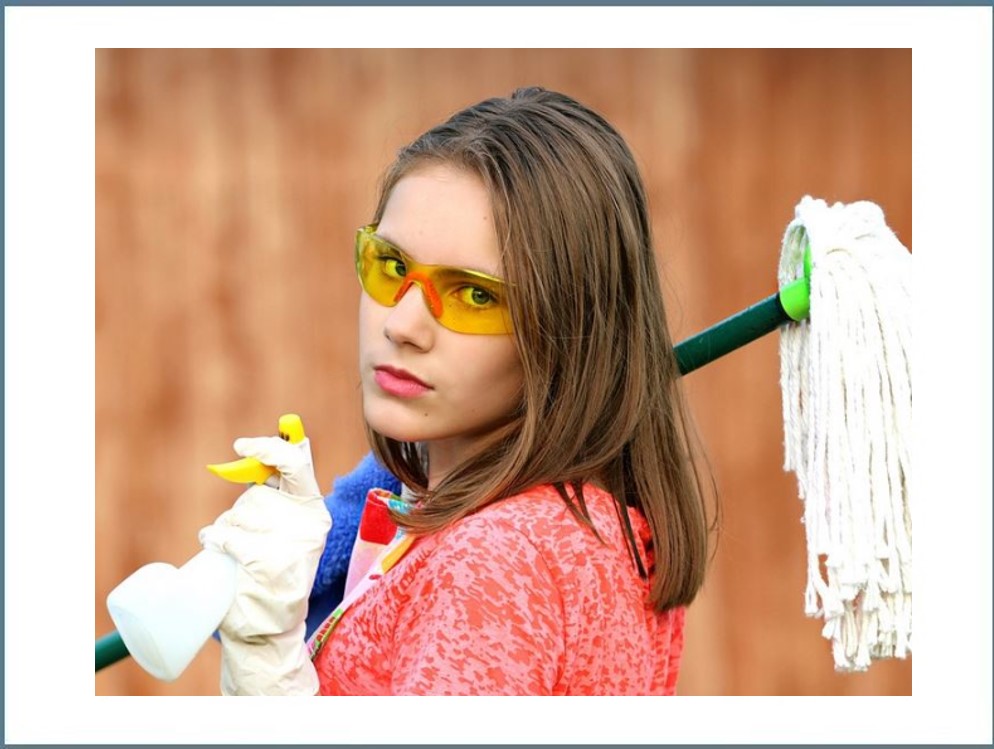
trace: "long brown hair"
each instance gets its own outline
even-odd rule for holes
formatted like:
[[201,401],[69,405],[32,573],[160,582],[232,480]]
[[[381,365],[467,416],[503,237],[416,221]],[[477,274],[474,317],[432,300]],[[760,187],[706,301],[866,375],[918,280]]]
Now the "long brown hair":
[[404,147],[383,178],[374,221],[380,220],[391,191],[400,179],[428,163],[444,163],[473,171],[489,190],[524,381],[523,395],[508,423],[497,429],[430,492],[418,444],[399,442],[367,429],[376,456],[422,499],[397,521],[414,533],[432,533],[489,504],[541,484],[553,484],[577,518],[592,527],[580,487],[594,481],[613,495],[637,567],[646,576],[625,507],[637,507],[650,523],[655,561],[650,599],[658,611],[691,602],[702,584],[708,555],[708,512],[690,448],[690,431],[656,268],[645,189],[633,156],[621,136],[604,118],[566,95],[530,87],[466,108]]

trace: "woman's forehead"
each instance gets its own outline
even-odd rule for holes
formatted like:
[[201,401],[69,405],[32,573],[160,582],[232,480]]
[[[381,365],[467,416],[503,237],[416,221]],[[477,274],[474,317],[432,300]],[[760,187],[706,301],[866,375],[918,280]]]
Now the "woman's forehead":
[[447,265],[471,269],[492,275],[499,275],[500,255],[488,192],[482,180],[472,172],[442,164],[422,167],[400,179],[392,189],[378,226],[377,234],[419,262],[434,265]]

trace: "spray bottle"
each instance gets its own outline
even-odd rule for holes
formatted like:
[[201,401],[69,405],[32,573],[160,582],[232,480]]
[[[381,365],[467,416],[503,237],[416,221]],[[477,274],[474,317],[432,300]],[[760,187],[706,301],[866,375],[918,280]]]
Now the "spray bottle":
[[[107,597],[107,607],[124,646],[143,669],[158,679],[171,682],[182,673],[220,624],[234,600],[237,569],[237,562],[226,554],[205,548],[178,569],[170,564],[158,562],[143,566],[119,584]],[[231,482],[278,485],[277,470],[250,457],[208,466],[208,470]],[[285,414],[279,418],[279,437],[297,445],[305,440],[301,418],[296,414]]]

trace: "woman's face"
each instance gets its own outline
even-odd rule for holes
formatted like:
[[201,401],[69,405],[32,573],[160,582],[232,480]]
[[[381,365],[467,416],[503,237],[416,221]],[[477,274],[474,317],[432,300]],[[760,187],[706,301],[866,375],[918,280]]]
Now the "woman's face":
[[[385,307],[362,293],[359,318],[360,368],[365,419],[373,430],[398,441],[429,442],[429,482],[433,485],[452,468],[474,441],[504,422],[520,401],[523,383],[522,368],[512,335],[461,334],[441,326],[427,306],[421,287],[413,283],[395,307]],[[486,187],[476,175],[447,165],[427,165],[400,179],[390,194],[376,233],[420,263],[469,269],[500,277],[498,245]]]

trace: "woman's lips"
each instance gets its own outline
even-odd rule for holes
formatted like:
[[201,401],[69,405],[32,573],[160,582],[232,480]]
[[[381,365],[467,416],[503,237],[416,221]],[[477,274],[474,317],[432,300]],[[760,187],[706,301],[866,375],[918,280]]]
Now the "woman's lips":
[[403,370],[384,366],[375,368],[374,379],[382,390],[389,394],[405,398],[415,398],[432,389],[413,375]]

